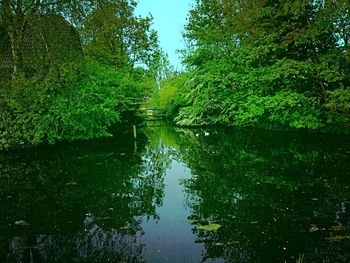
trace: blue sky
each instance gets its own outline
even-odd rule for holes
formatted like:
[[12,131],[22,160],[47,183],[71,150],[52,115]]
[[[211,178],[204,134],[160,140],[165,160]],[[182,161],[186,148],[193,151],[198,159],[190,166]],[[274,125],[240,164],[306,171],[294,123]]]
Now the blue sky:
[[145,16],[152,13],[154,23],[153,27],[158,33],[160,44],[163,50],[168,53],[171,64],[175,66],[175,68],[180,69],[181,67],[179,56],[175,51],[184,47],[184,43],[182,37],[183,28],[186,22],[186,18],[189,10],[194,0],[138,0],[138,6],[136,10],[137,15]]

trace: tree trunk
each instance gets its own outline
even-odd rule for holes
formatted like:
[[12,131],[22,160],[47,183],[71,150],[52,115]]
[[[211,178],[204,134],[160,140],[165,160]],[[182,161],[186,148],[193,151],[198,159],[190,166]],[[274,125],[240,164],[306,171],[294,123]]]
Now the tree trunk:
[[24,37],[27,24],[27,19],[26,21],[23,17],[22,19],[15,18],[13,21],[12,26],[11,24],[8,28],[8,34],[10,39],[11,45],[11,50],[13,66],[13,72],[12,77],[14,80],[19,73],[22,68],[22,64],[23,60],[21,47],[22,48],[23,47],[22,43],[24,39],[22,38]]
[[14,28],[10,28],[8,31],[9,37],[10,37],[11,47],[13,69],[12,78],[15,79],[18,74],[18,70],[20,62],[19,45],[18,41],[18,37],[15,29]]

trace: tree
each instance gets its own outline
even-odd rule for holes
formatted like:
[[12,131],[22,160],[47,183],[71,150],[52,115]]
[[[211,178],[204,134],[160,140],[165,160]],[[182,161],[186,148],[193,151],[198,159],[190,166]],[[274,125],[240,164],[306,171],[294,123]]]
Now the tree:
[[[6,0],[0,2],[0,38],[6,33],[6,49],[11,51],[12,78],[1,79],[0,98],[0,148],[16,147],[22,144],[34,145],[44,143],[52,144],[60,140],[68,141],[110,136],[109,127],[117,122],[136,121],[140,119],[139,109],[141,104],[155,86],[155,80],[151,80],[151,76],[156,78],[147,67],[156,61],[159,49],[156,32],[151,29],[151,17],[141,18],[134,15],[136,2],[131,0],[57,0],[38,0],[34,1]],[[28,61],[41,66],[40,71],[28,65]],[[71,45],[69,34],[65,35],[63,31],[70,31],[75,44]],[[79,51],[78,59],[71,55],[70,49]],[[63,54],[66,59],[60,60],[58,54]],[[33,52],[28,55],[28,43]],[[64,49],[54,49],[61,45]]]
[[149,27],[151,27],[152,17],[141,18],[134,15],[134,11],[136,6],[136,1],[120,0],[118,1],[103,1],[97,5],[95,10],[88,16],[82,28],[82,35],[85,51],[88,55],[106,64],[122,67],[127,66],[132,68],[138,65],[148,65],[149,61],[158,45],[156,32]]
[[22,45],[27,29],[39,19],[41,15],[48,14],[58,14],[73,22],[74,18],[81,17],[83,12],[88,6],[92,5],[93,1],[87,0],[82,1],[74,0],[61,0],[57,1],[49,0],[28,0],[24,1],[20,0],[3,0],[0,4],[0,24],[6,31],[10,39],[11,49],[13,61],[13,78],[22,70]]
[[[194,120],[194,125],[219,123],[242,126],[259,126],[265,123],[273,123],[289,127],[318,129],[330,124],[347,126],[350,122],[350,112],[346,111],[346,92],[335,92],[343,88],[348,89],[350,80],[349,69],[349,15],[350,5],[348,1],[311,1],[305,0],[291,1],[269,0],[247,1],[225,1],[199,0],[190,13],[184,36],[190,45],[190,53],[184,61],[193,69],[193,77],[191,83],[191,92],[188,97],[190,106],[180,111],[179,122],[189,124]],[[342,108],[336,109],[337,95],[343,103]],[[342,118],[335,117],[341,113]],[[188,122],[189,117],[192,121]]]

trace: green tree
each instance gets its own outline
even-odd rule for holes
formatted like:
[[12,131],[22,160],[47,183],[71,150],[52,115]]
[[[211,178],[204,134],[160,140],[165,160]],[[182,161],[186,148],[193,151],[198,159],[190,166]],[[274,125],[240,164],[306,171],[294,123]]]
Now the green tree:
[[40,19],[40,16],[47,14],[57,14],[73,22],[78,18],[82,18],[89,6],[92,6],[94,1],[86,0],[82,1],[74,0],[62,0],[58,1],[48,0],[28,0],[24,1],[12,0],[4,0],[0,2],[0,26],[4,28],[10,39],[11,50],[13,62],[13,78],[21,72],[23,64],[23,57],[22,52],[24,47],[23,46],[28,29]]
[[[348,90],[350,77],[348,73],[349,19],[350,4],[346,1],[309,1],[305,0],[291,1],[269,1],[265,0],[253,1],[226,1],[198,0],[190,13],[184,36],[188,40],[190,53],[186,56],[185,61],[193,73],[193,81],[189,82],[191,91],[188,97],[190,106],[182,109],[177,119],[179,124],[195,125],[221,123],[230,125],[247,126],[281,125],[286,127],[319,129],[328,126],[349,126],[350,115],[343,105],[341,109],[335,109],[336,96],[341,96],[344,103],[348,101],[343,99],[347,92],[336,91],[340,89]],[[342,118],[337,117],[341,112]]]
[[[105,0],[101,1],[89,0],[80,1],[72,0],[51,1],[47,0],[23,1],[5,0],[0,3],[0,38],[7,34],[9,38],[5,44],[11,44],[11,57],[13,61],[12,79],[1,80],[0,95],[0,149],[21,145],[34,145],[42,143],[54,143],[58,141],[69,141],[110,136],[109,127],[119,122],[133,121],[140,121],[140,104],[147,99],[151,91],[156,89],[157,72],[154,65],[161,65],[160,51],[156,32],[151,29],[151,17],[142,18],[134,15],[136,1],[122,0]],[[37,70],[32,64],[40,65],[41,70]],[[70,38],[75,41],[75,45],[71,45]],[[31,52],[24,52],[27,47]],[[70,55],[79,52],[77,56]],[[61,60],[59,55],[65,56]]]
[[132,68],[138,65],[148,65],[149,61],[158,45],[156,32],[151,28],[152,17],[144,17],[146,18],[137,17],[134,13],[136,2],[127,0],[121,0],[117,1],[102,1],[97,7],[87,18],[82,28],[82,36],[85,47],[85,52],[90,56],[106,64],[122,67],[127,66]]

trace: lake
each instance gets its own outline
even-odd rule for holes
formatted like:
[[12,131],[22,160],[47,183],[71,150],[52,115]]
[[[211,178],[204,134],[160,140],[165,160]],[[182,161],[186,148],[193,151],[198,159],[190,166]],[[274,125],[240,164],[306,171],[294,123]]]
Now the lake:
[[132,130],[118,131],[113,138],[12,151],[0,154],[0,262],[121,262],[350,262],[350,136],[254,130],[216,129],[192,129],[176,128],[158,123],[154,123],[139,130],[137,140],[133,139]]

